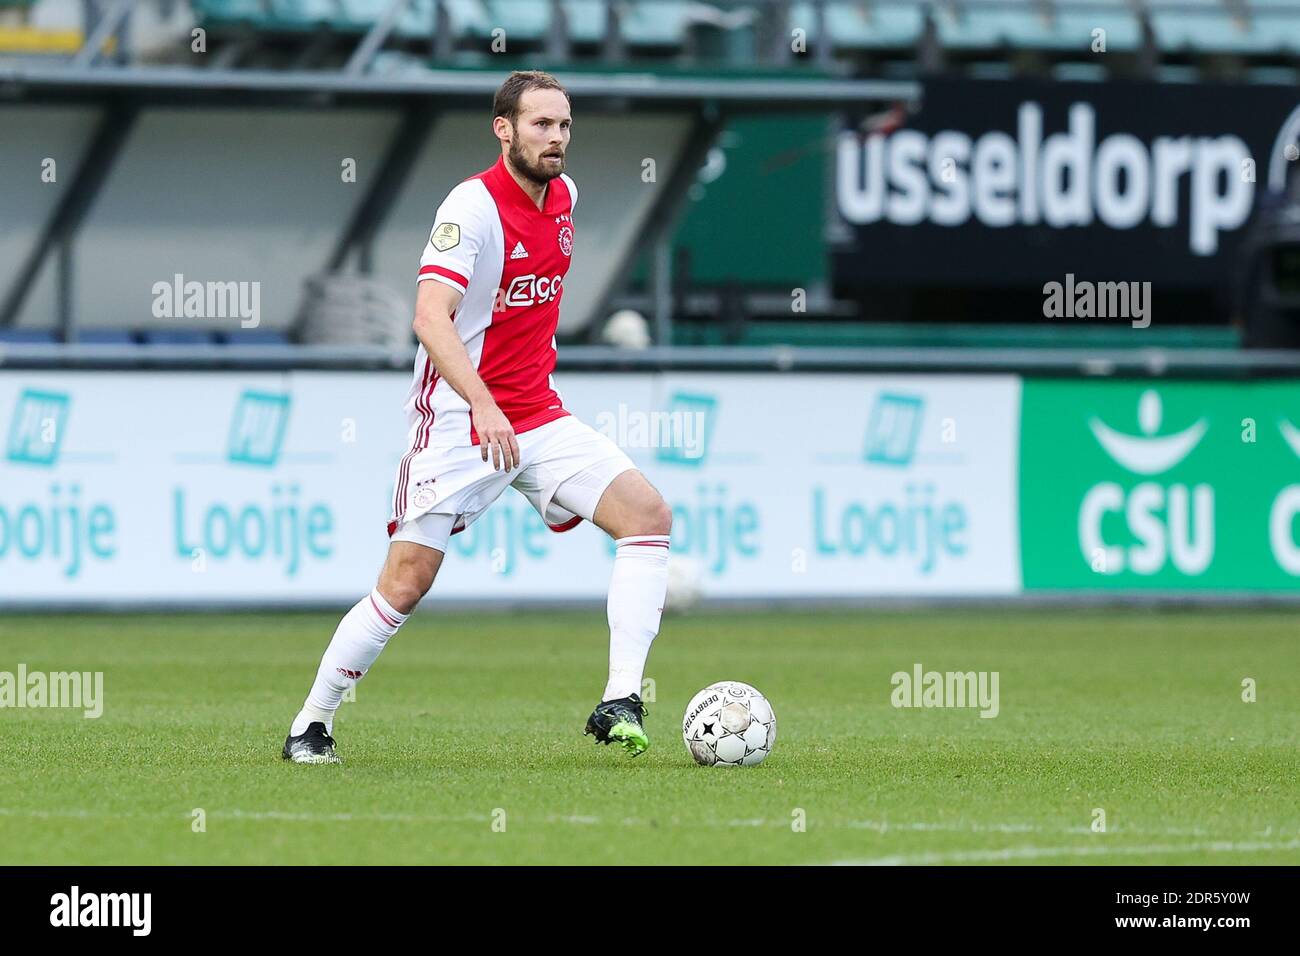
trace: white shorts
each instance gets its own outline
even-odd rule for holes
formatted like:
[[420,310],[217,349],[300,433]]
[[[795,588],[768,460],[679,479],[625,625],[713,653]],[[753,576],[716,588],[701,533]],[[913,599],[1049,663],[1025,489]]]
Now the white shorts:
[[391,540],[414,542],[446,553],[450,535],[468,528],[511,485],[523,494],[553,532],[567,531],[584,519],[591,520],[602,493],[617,475],[636,467],[627,454],[605,435],[569,414],[516,436],[520,451],[520,463],[508,472],[482,460],[481,446],[430,447],[417,453],[398,472],[399,487],[395,491],[397,512],[390,516],[388,527]]

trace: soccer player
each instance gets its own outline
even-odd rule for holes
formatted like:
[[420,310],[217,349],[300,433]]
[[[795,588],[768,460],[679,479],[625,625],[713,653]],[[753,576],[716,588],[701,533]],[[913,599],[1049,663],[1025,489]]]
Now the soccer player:
[[666,590],[671,509],[617,444],[568,413],[553,381],[559,308],[573,247],[577,187],[564,172],[571,124],[569,95],[546,72],[513,72],[495,94],[492,128],[502,152],[495,165],[455,186],[439,208],[420,265],[414,327],[419,343],[406,407],[410,447],[398,466],[387,557],[375,588],[343,617],[323,656],[314,683],[285,740],[282,757],[300,763],[337,763],[332,721],[346,690],[365,675],[432,585],[446,553],[450,536],[477,520],[510,484],[523,494],[553,531],[567,531],[586,518],[615,539],[616,551],[607,604],[610,641],[608,683],[584,730],[600,743],[616,742],[635,757],[648,747],[640,688],[646,657],[659,628]]

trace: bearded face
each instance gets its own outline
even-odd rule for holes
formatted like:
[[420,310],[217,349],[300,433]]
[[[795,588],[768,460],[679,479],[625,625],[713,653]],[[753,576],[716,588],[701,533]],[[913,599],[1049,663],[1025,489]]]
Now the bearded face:
[[565,171],[565,156],[570,137],[571,116],[567,97],[561,91],[550,89],[531,89],[521,96],[519,110],[512,124],[510,142],[507,149],[507,160],[519,175],[540,186],[544,186]]
[[563,147],[547,145],[535,153],[528,150],[517,133],[508,150],[508,158],[513,167],[522,175],[539,185],[544,185],[565,171],[565,160]]

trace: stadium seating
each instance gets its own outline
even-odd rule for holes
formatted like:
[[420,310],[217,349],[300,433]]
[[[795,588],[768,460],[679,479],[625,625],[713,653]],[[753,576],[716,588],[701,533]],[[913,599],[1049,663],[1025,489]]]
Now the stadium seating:
[[268,30],[272,28],[272,22],[267,4],[262,0],[190,0],[198,22],[208,29],[251,28],[259,30]]
[[528,42],[537,42],[544,39],[551,23],[551,7],[549,3],[525,2],[518,0],[489,0],[484,5],[488,19],[493,28],[501,28],[508,39]]
[[1203,0],[1175,5],[1151,0],[1149,7],[1150,20],[1159,49],[1166,52],[1216,52],[1248,55],[1300,50],[1300,4],[1290,4],[1295,8],[1289,12],[1284,9],[1288,4],[1276,5],[1259,2],[1245,7],[1249,12],[1243,17],[1240,8],[1230,8],[1218,0]]
[[608,22],[607,9],[603,0],[566,0],[562,5],[565,14],[568,33],[571,40],[576,43],[592,44],[601,42],[606,36]]
[[331,0],[268,0],[273,20],[284,29],[312,30],[341,25],[340,6]]
[[[692,26],[705,23],[724,32],[739,30],[774,6],[783,11],[789,30],[802,29],[810,45],[820,43],[824,31],[836,53],[847,55],[914,48],[925,34],[928,17],[940,47],[960,55],[1012,48],[1062,54],[1090,52],[1094,29],[1105,29],[1107,51],[1130,51],[1142,45],[1145,23],[1159,51],[1168,54],[1233,54],[1251,56],[1300,52],[1300,0],[941,0],[746,0],[724,3],[701,0],[521,0],[407,0],[392,35],[410,41],[428,40],[435,28],[437,3],[443,4],[453,36],[452,48],[466,55],[501,28],[508,43],[532,50],[545,44],[558,8],[570,43],[589,47],[603,42],[611,14],[616,16],[620,38],[629,55],[673,55],[696,49],[689,41]],[[376,23],[388,9],[388,0],[191,0],[199,22],[217,32],[249,28],[272,35],[327,31],[356,38]],[[29,4],[30,0],[0,0],[0,7]]]
[[[824,19],[825,27],[836,49],[865,50],[911,47],[918,41],[924,26],[924,13],[918,5],[868,5],[838,0],[825,5]],[[814,3],[799,2],[791,5],[788,21],[791,29],[805,29],[810,45],[820,41]]]
[[67,23],[53,25],[46,23],[35,9],[39,0],[0,0],[0,58],[13,57],[24,59],[31,58],[55,58],[71,56],[81,47],[85,36],[82,30]]
[[1043,50],[1090,50],[1093,29],[1106,29],[1107,50],[1136,46],[1141,36],[1138,20],[1130,10],[1096,0],[1053,5],[1009,4],[1002,0],[966,0],[959,6],[944,6],[937,10],[936,24],[941,45],[954,50],[974,50],[1007,47]]
[[[435,12],[433,0],[412,0],[399,18],[396,27],[397,35],[417,39],[427,38],[433,35],[435,27]],[[370,0],[371,5],[374,6],[374,0]]]

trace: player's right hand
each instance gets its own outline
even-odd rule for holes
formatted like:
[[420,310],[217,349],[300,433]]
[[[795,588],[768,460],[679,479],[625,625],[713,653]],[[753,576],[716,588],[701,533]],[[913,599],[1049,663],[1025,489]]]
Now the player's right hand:
[[520,453],[514,430],[507,418],[495,403],[490,404],[472,409],[471,414],[480,441],[482,460],[487,462],[490,449],[494,471],[499,469],[504,465],[506,472],[519,465]]

